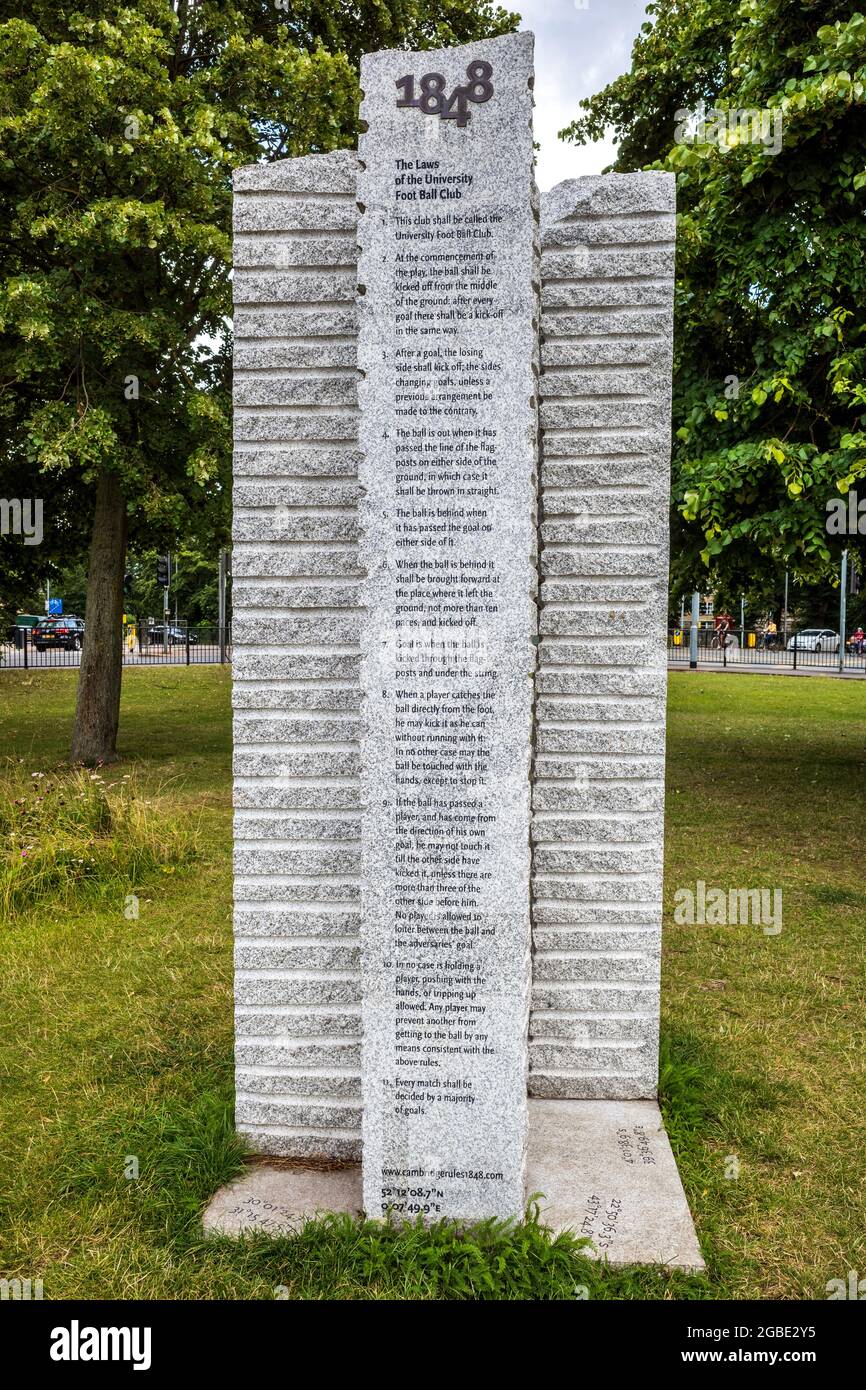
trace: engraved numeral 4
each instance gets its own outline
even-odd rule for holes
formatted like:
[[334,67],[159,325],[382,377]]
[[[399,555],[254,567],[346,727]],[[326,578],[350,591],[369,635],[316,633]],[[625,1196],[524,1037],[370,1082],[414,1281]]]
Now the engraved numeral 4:
[[468,110],[469,90],[466,86],[457,86],[451,96],[445,103],[441,112],[442,119],[455,119],[458,127],[465,127],[471,117]]

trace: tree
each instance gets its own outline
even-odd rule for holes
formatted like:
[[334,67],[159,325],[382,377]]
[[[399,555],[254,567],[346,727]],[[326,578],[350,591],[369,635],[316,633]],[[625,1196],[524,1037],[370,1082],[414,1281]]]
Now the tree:
[[582,144],[612,126],[619,143],[616,169],[663,168],[676,172],[678,205],[673,458],[673,531],[677,580],[732,589],[774,565],[808,583],[835,578],[843,545],[863,554],[864,537],[827,533],[827,502],[859,487],[866,500],[866,94],[866,19],[841,0],[818,0],[793,6],[788,0],[749,0],[726,8],[703,0],[657,0],[633,48],[631,71],[582,104],[585,113],[561,135]]
[[[218,621],[218,556],[213,553],[204,553],[194,546],[181,543],[171,548],[171,585],[169,590],[170,612],[177,610],[179,622],[188,622],[191,626],[202,625],[215,628]],[[150,618],[162,622],[164,590],[156,582],[158,551],[151,549],[137,552],[127,557],[126,613],[143,625]]]
[[72,8],[36,0],[26,7],[0,0],[0,417],[4,474],[28,472],[45,495],[47,522],[58,519],[61,498],[74,497],[74,523],[91,529],[84,644],[71,757],[87,764],[114,758],[119,715],[124,565],[128,543],[167,547],[176,535],[219,543],[226,535],[230,490],[230,222],[232,169],[241,164],[351,145],[357,136],[358,56],[369,48],[457,43],[515,28],[517,18],[483,0],[368,0],[361,4],[254,0],[140,0],[134,5],[77,0]]

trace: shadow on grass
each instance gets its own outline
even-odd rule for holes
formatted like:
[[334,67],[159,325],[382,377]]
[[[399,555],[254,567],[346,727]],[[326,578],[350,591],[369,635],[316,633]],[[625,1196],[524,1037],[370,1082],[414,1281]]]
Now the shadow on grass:
[[86,1125],[74,1135],[64,1135],[57,1145],[52,1184],[61,1200],[76,1199],[82,1203],[121,1204],[142,1228],[157,1228],[171,1239],[186,1238],[198,1231],[201,1210],[216,1189],[245,1170],[248,1151],[234,1128],[230,1081],[227,1077],[223,1088],[203,1091],[193,1100],[170,1099],[147,1105],[135,1112],[106,1114],[98,1128]]
[[829,906],[849,906],[862,908],[866,907],[866,892],[829,884],[807,885],[807,890],[812,898],[819,904]]
[[748,1129],[757,1113],[769,1111],[796,1098],[799,1089],[790,1082],[770,1081],[767,1077],[732,1067],[722,1048],[693,1033],[682,1031],[665,1031],[661,1038],[659,1068],[659,1100],[666,1128],[676,1157],[708,1139],[722,1139],[729,1143],[735,1140],[742,1146],[749,1147]]
[[697,1228],[711,1284],[718,1292],[711,1296],[724,1297],[736,1273],[734,1255],[724,1234],[747,1217],[749,1181],[741,1182],[742,1164],[752,1173],[760,1165],[784,1162],[786,1156],[773,1137],[766,1134],[762,1119],[799,1097],[798,1086],[737,1068],[721,1046],[686,1031],[663,1032],[660,1053],[659,1099],[664,1121]]

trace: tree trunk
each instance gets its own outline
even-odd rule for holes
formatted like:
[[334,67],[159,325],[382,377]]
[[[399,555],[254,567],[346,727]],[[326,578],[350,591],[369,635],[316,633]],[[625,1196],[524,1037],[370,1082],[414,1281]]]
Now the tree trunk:
[[126,505],[117,477],[108,472],[100,474],[97,487],[88,575],[84,639],[79,677],[71,760],[88,766],[115,760],[119,717],[122,665],[123,585],[127,536]]

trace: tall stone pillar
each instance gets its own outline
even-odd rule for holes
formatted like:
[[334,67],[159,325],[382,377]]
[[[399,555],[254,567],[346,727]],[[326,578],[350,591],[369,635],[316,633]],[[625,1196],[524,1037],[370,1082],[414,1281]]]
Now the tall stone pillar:
[[527,1030],[530,980],[529,839],[535,562],[537,212],[532,171],[532,35],[520,34],[458,48],[414,54],[394,51],[364,57],[359,179],[362,556],[368,574],[362,662],[364,803],[362,880],[363,1112],[364,1205],[370,1215],[517,1216],[523,1211],[527,1115]]
[[542,201],[541,440],[541,588],[533,838],[534,943],[529,1092],[538,1097],[626,1099],[655,1097],[657,1085],[663,839],[671,364],[675,220],[673,175],[640,173],[580,178],[559,184]]
[[357,1159],[360,1155],[360,825],[358,465],[355,153],[341,152],[242,168],[235,176],[235,294],[233,627],[237,1125],[257,1150],[295,1158]]

